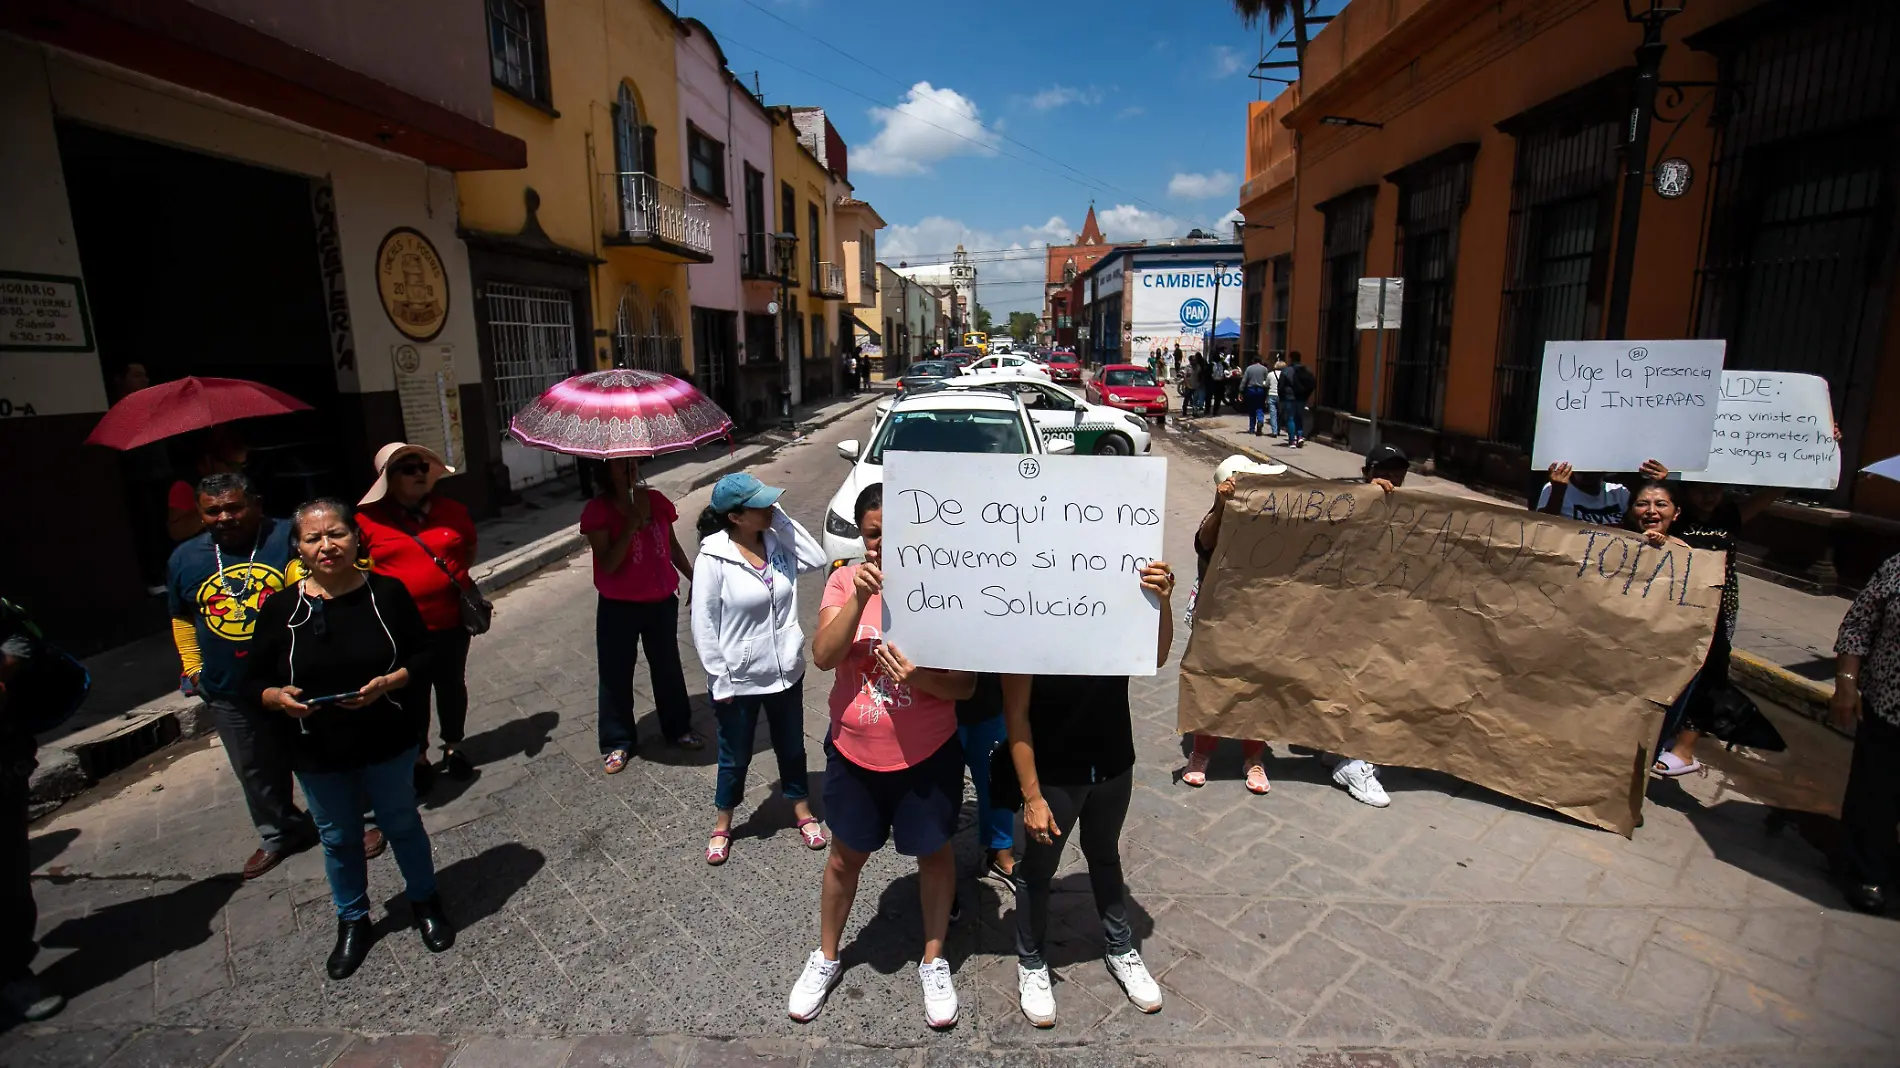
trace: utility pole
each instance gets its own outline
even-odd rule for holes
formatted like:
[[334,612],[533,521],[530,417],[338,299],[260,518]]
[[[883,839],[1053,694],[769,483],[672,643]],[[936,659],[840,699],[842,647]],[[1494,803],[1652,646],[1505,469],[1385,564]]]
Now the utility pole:
[[1636,67],[1631,106],[1625,129],[1624,170],[1605,337],[1612,340],[1625,338],[1640,211],[1647,180],[1647,156],[1655,102],[1658,93],[1661,61],[1666,50],[1661,31],[1667,19],[1680,11],[1680,0],[1673,7],[1663,0],[1649,0],[1647,8],[1639,13],[1633,10],[1631,0],[1625,0],[1626,16],[1643,27],[1643,39],[1635,51]]

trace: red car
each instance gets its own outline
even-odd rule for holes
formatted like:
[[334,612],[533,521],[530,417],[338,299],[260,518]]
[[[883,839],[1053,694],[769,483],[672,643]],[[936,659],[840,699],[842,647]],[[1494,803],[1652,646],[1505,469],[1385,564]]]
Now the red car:
[[1085,387],[1085,399],[1090,403],[1107,405],[1147,417],[1160,418],[1168,414],[1169,404],[1165,391],[1148,367],[1130,364],[1105,365]]
[[1048,368],[1052,379],[1057,382],[1081,382],[1081,367],[1074,353],[1054,352],[1043,358],[1044,365]]

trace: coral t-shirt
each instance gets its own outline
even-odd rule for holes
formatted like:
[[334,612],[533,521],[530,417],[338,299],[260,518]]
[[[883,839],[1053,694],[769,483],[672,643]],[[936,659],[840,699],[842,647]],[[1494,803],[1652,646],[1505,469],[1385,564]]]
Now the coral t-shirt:
[[[832,743],[850,762],[871,771],[896,771],[918,764],[937,752],[957,730],[956,703],[892,681],[877,664],[873,650],[882,640],[882,595],[870,597],[862,613],[851,648],[836,670],[829,698]],[[837,569],[826,582],[820,610],[842,606],[851,598],[857,565]]]
[[[648,525],[635,533],[619,568],[611,573],[602,569],[599,556],[595,555],[593,565],[594,584],[601,596],[614,600],[651,603],[664,600],[678,591],[679,579],[671,557],[671,530],[678,516],[677,509],[659,491],[648,489],[651,518]],[[611,539],[618,537],[628,521],[610,501],[597,497],[586,502],[580,520],[580,530],[584,535],[595,530],[605,531]]]

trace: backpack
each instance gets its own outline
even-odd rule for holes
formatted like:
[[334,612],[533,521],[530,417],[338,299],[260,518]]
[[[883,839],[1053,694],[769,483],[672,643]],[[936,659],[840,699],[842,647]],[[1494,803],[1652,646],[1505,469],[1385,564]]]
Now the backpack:
[[[1287,369],[1292,375],[1290,384],[1295,400],[1303,402],[1310,397],[1316,386],[1316,381],[1312,371],[1303,364],[1294,364]],[[1283,377],[1283,385],[1287,384]]]
[[75,714],[90,689],[90,675],[81,663],[48,641],[24,610],[0,597],[0,642],[5,644],[7,655],[24,661],[7,684],[7,699],[0,733],[33,735],[52,729]]

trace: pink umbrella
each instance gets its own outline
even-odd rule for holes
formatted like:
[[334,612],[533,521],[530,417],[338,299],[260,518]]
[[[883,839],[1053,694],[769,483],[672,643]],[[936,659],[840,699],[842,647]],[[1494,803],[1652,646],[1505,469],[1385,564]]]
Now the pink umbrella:
[[723,411],[688,382],[672,375],[637,369],[616,369],[577,375],[556,384],[512,416],[510,434],[526,445],[570,455],[599,459],[654,456],[689,449],[730,434],[734,424]]

